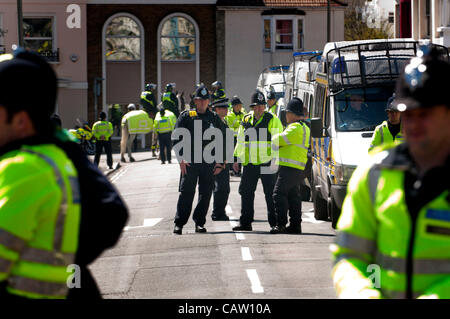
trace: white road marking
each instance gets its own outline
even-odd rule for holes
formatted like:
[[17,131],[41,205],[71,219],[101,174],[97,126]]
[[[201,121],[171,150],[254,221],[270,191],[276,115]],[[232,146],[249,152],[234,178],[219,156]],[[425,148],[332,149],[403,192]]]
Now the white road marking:
[[121,171],[113,176],[110,181],[112,182],[110,183],[115,183],[119,178],[127,172],[128,168],[127,166],[126,168],[125,168]]
[[251,255],[249,247],[241,247],[241,249],[242,257],[243,261],[249,261],[253,260],[252,256]]
[[144,219],[144,224],[141,226],[128,226],[124,228],[125,231],[131,229],[139,228],[150,227],[154,226],[162,220],[164,218],[150,218],[148,219]]
[[264,290],[262,286],[261,285],[256,269],[246,269],[247,275],[251,283],[251,288],[253,293],[264,293]]
[[319,221],[314,218],[314,213],[309,213],[303,213],[302,216],[302,222],[305,222],[317,224],[323,223],[326,221]]
[[237,241],[238,240],[245,240],[245,237],[243,233],[237,232],[239,233],[235,233]]

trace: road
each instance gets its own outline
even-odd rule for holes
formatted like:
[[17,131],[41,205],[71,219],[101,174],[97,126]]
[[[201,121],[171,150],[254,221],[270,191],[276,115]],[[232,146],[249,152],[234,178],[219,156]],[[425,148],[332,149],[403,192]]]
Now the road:
[[237,224],[240,213],[240,197],[238,190],[240,178],[231,177],[231,191],[226,213],[232,218],[229,222],[211,220],[211,204],[205,226],[209,232],[202,234],[195,233],[192,215],[181,236],[172,233],[178,195],[179,167],[177,163],[163,165],[157,160],[151,158],[151,153],[134,153],[135,163],[125,163],[108,177],[120,192],[129,209],[130,219],[117,245],[106,252],[90,266],[104,298],[123,298],[127,299],[158,298],[203,299],[207,298],[240,299],[336,298],[330,275],[332,265],[328,248],[335,238],[335,233],[328,222],[319,222],[313,218],[312,202],[303,202],[303,235],[279,234],[270,234],[262,186],[259,182],[255,202],[255,219],[252,232],[233,232],[232,227]]

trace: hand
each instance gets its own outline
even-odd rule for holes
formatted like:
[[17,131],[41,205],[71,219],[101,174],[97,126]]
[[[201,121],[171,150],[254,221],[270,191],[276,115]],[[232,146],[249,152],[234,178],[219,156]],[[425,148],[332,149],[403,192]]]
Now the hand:
[[187,167],[190,166],[186,161],[182,160],[179,164],[180,165],[181,175],[184,176],[187,172]]
[[234,164],[233,162],[233,169],[235,172],[236,173],[240,172],[239,171],[239,163],[235,162]]
[[221,173],[223,171],[224,167],[222,164],[216,164],[214,167],[213,175],[217,175]]

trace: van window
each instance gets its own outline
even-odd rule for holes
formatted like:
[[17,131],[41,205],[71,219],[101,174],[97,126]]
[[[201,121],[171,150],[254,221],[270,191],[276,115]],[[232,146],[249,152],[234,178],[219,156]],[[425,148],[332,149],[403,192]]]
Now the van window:
[[325,96],[326,90],[326,89],[324,86],[318,85],[316,89],[314,110],[313,113],[313,117],[318,117],[323,118],[323,104]]
[[387,101],[392,95],[394,88],[393,86],[385,86],[381,87],[375,87],[347,89],[334,96],[335,102],[335,109],[336,127],[338,131],[373,131],[377,125],[387,119],[387,115],[385,111]]

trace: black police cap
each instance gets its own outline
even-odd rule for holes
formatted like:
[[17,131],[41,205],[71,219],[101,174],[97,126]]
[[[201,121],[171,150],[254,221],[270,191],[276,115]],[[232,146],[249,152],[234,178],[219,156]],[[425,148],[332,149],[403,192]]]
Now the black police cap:
[[386,109],[384,110],[389,111],[396,111],[398,110],[394,107],[395,97],[395,92],[388,100],[386,104]]
[[242,103],[238,96],[233,96],[233,98],[231,100],[231,104],[234,105],[242,104]]
[[263,105],[267,104],[266,103],[265,98],[263,94],[263,93],[258,90],[256,90],[255,94],[254,92],[251,98],[251,102],[250,106]]
[[201,86],[196,89],[194,100],[195,99],[209,99],[210,97],[209,93],[206,87],[205,86]]
[[448,94],[448,74],[450,74],[450,66],[447,53],[443,54],[435,47],[428,46],[419,50],[418,57],[412,59],[405,69],[404,73],[398,78],[396,89],[396,98],[393,104],[394,108],[399,111],[409,110],[419,108],[427,108],[439,105],[445,105],[450,108],[450,94]]
[[267,97],[268,101],[270,99],[276,99],[276,95],[274,91],[272,91],[272,90],[268,92]]
[[12,59],[8,59],[6,55],[3,55],[4,61],[0,62],[0,104],[9,110],[15,112],[25,110],[29,113],[32,120],[36,122],[42,119],[49,120],[55,109],[57,93],[57,78],[55,73],[51,66],[42,58],[37,54],[32,52],[19,49],[15,51]]
[[216,108],[228,108],[229,104],[228,106],[229,99],[227,98],[223,98],[225,99],[220,99],[215,101],[209,104],[215,109]]
[[303,103],[301,99],[297,97],[293,97],[291,101],[290,100],[286,108],[287,113],[288,112],[291,112],[299,116],[304,116],[304,112],[303,107],[304,107]]

